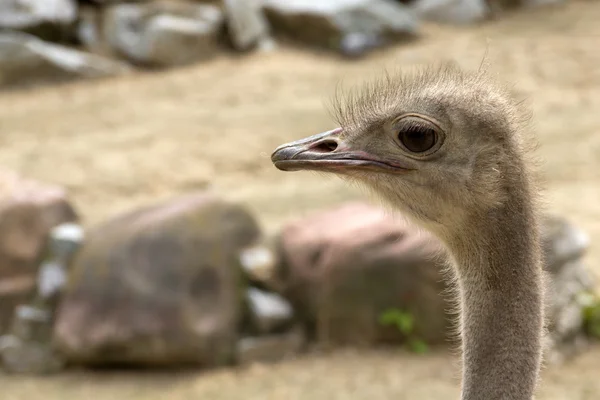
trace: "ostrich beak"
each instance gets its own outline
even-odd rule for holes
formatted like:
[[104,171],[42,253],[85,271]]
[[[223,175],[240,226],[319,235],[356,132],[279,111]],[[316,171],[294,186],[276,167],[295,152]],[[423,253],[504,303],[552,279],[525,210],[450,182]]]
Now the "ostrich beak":
[[342,173],[349,170],[392,171],[406,170],[406,168],[389,161],[383,160],[372,154],[358,149],[353,149],[340,135],[342,129],[339,128],[325,132],[279,146],[270,156],[274,166],[283,171],[311,170],[325,172],[333,172]]

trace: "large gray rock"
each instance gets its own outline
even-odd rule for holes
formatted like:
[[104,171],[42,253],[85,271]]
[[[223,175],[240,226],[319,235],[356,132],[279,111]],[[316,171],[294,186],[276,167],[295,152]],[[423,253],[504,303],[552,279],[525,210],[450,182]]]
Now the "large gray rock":
[[198,193],[119,216],[87,233],[85,242],[73,259],[68,284],[59,308],[55,329],[56,345],[69,361],[83,364],[176,365],[189,363],[207,367],[228,364],[234,360],[239,328],[242,322],[244,297],[246,286],[239,261],[239,252],[259,240],[260,230],[255,220],[243,207],[225,202],[209,194]]
[[28,32],[36,35],[48,40],[55,40],[64,38],[68,28],[72,26],[76,20],[77,16],[77,4],[75,0],[0,0],[0,29],[18,30]]
[[258,0],[223,0],[224,8],[227,19],[227,26],[230,39],[235,48],[239,50],[246,50],[255,47],[266,50],[273,46],[273,42],[269,35],[269,27]]
[[565,0],[489,0],[487,1],[490,11],[490,15],[494,17],[498,17],[507,12],[512,11],[519,8],[534,8],[538,7],[549,6],[565,2]]
[[580,295],[593,291],[596,283],[593,277],[582,260],[589,246],[589,238],[587,234],[563,218],[549,214],[543,221],[542,227],[545,262],[545,269],[550,279],[547,291],[548,316],[549,326],[547,359],[551,362],[559,362],[574,355],[587,344],[584,332],[584,326],[583,305],[580,301]]
[[470,24],[487,18],[490,14],[489,2],[485,0],[415,0],[410,6],[419,17],[425,20],[460,25]]
[[590,242],[589,236],[583,231],[565,219],[554,215],[547,215],[542,223],[543,243],[546,267],[549,272],[559,274],[566,263],[581,259],[589,248]]
[[101,51],[103,43],[102,36],[100,28],[102,24],[102,13],[98,7],[82,6],[80,8],[77,23],[75,29],[75,36],[79,44],[83,45],[86,49],[94,51]]
[[398,40],[412,38],[416,36],[418,25],[417,18],[409,8],[391,0],[334,0],[330,1],[312,0],[263,0],[264,8],[267,16],[273,27],[275,32],[304,43],[323,48],[333,49],[343,54],[354,56],[363,54],[368,50]]
[[129,72],[130,68],[125,64],[97,55],[91,54],[43,41],[29,34],[14,32],[0,33],[0,86],[6,86],[27,85],[50,81],[63,81],[78,78],[99,78]]
[[224,24],[224,17],[222,11],[214,5],[180,2],[156,1],[144,3],[118,4],[107,8],[103,20],[103,34],[107,44],[119,54],[138,64],[159,67],[182,65],[209,59],[217,54],[219,47],[219,40]]

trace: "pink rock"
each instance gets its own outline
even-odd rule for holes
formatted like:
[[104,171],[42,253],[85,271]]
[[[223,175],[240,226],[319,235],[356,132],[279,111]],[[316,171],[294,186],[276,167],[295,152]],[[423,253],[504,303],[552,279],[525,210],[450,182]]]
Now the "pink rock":
[[338,208],[321,212],[289,224],[283,228],[279,239],[283,263],[278,274],[283,294],[290,299],[308,325],[313,325],[319,338],[330,343],[363,344],[385,341],[400,341],[406,339],[400,330],[382,325],[379,320],[385,310],[396,309],[411,313],[415,320],[414,334],[430,343],[446,341],[449,325],[446,300],[440,295],[445,287],[440,271],[445,260],[439,242],[400,218],[379,208],[360,203],[349,203]]
[[69,202],[65,190],[57,186],[46,184],[23,178],[11,171],[0,169],[0,333],[5,330],[8,322],[12,317],[14,306],[25,300],[34,288],[38,267],[45,248],[47,237],[52,228],[64,222],[72,222],[77,220],[76,212]]

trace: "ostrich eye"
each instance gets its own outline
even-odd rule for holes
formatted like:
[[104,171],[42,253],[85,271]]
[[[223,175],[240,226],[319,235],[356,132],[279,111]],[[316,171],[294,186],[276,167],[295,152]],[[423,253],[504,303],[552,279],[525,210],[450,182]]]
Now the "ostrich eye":
[[421,124],[408,124],[401,128],[398,133],[398,139],[407,150],[414,153],[423,153],[433,148],[438,141],[436,130],[430,127],[424,126]]

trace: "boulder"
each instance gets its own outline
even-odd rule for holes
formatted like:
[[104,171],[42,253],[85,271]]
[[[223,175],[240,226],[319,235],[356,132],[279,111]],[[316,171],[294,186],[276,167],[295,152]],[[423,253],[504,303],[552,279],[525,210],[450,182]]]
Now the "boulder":
[[34,36],[28,34],[15,32],[0,33],[0,86],[30,85],[41,82],[52,81],[64,81],[76,78],[95,78],[109,76],[129,72],[130,68],[125,64],[97,55],[87,53],[63,46],[43,41]]
[[0,333],[5,332],[12,318],[15,307],[29,299],[35,288],[39,265],[44,255],[47,238],[52,228],[64,222],[68,222],[77,220],[76,212],[68,200],[66,192],[60,187],[41,183],[23,178],[9,170],[0,170]]
[[316,335],[319,341],[329,344],[370,345],[378,342],[405,341],[406,335],[398,329],[380,324],[381,317],[390,310],[398,310],[413,316],[415,322],[412,334],[429,343],[445,342],[451,324],[445,299],[440,295],[446,287],[441,272],[443,262],[441,245],[428,234],[418,230],[401,218],[394,218],[381,209],[363,203],[348,203],[338,208],[317,213],[285,225],[279,236],[281,261],[277,274],[283,295],[291,301],[297,313],[312,334]]
[[271,238],[253,246],[245,248],[239,255],[241,267],[249,281],[260,286],[268,287],[276,291],[279,286],[277,274],[278,266],[280,261],[279,258],[278,243]]
[[[452,305],[444,294],[447,288],[441,269],[446,265],[447,255],[438,240],[426,233],[415,228],[400,217],[395,217],[378,208],[359,203],[350,203],[287,224],[278,236],[280,259],[273,272],[258,274],[269,278],[262,281],[272,282],[272,288],[278,290],[291,301],[299,318],[324,342],[338,344],[369,344],[388,341],[420,340],[430,344],[442,343],[452,337]],[[589,271],[581,260],[589,244],[588,236],[563,218],[545,214],[542,220],[542,236],[545,262],[544,267],[548,277],[547,301],[548,307],[548,358],[553,361],[559,361],[573,354],[585,340],[583,310],[580,296],[593,290],[595,283]],[[402,333],[402,329],[390,329],[380,324],[391,317],[392,326],[408,321],[412,338]],[[258,265],[271,265],[258,260],[269,258],[255,256],[250,258]]]
[[0,30],[14,30],[21,31],[33,34],[47,40],[61,40],[65,38],[69,30],[76,21],[78,8],[75,0],[2,0],[0,3]]
[[86,49],[94,51],[101,51],[104,45],[100,28],[102,23],[102,13],[98,7],[94,7],[87,5],[89,6],[81,6],[79,11],[78,18],[75,29],[75,36],[79,44],[83,45]]
[[389,0],[337,0],[331,1],[309,0],[262,0],[266,15],[275,32],[297,41],[321,48],[332,49],[342,54],[350,56],[359,56],[371,49],[394,41],[410,39],[416,36],[418,24],[417,18],[411,10],[402,4]]
[[288,332],[256,337],[244,337],[239,340],[236,349],[236,362],[242,365],[247,365],[257,363],[271,363],[280,361],[294,357],[301,352],[306,342],[304,331],[298,327],[296,327]]
[[410,7],[420,19],[449,24],[462,25],[471,24],[485,19],[491,14],[488,0],[417,0],[411,3]]
[[512,11],[521,8],[533,8],[542,6],[549,6],[557,4],[564,3],[566,0],[488,0],[488,5],[490,9],[490,13],[495,17],[502,15],[503,13]]
[[545,262],[547,271],[556,275],[560,273],[566,263],[573,261],[579,260],[584,256],[590,245],[590,240],[587,234],[564,218],[554,215],[546,215],[542,222],[542,243],[544,251]]
[[55,344],[69,362],[90,365],[111,364],[156,366],[191,364],[207,367],[228,364],[234,359],[239,327],[242,323],[244,298],[246,289],[239,260],[240,251],[255,244],[260,239],[260,230],[255,220],[243,207],[225,202],[208,193],[197,193],[121,215],[86,233],[85,243],[75,255],[62,302],[59,307],[55,328]]
[[545,263],[545,270],[548,274],[549,280],[547,291],[548,343],[547,358],[550,362],[560,362],[571,357],[579,352],[587,343],[584,331],[585,324],[583,311],[585,306],[580,300],[581,296],[594,290],[596,283],[594,278],[582,259],[589,246],[589,236],[565,219],[554,215],[548,215],[544,218],[542,226]]
[[3,366],[5,372],[24,374],[47,374],[59,371],[64,365],[63,360],[52,347],[50,340],[52,332],[51,325],[52,319],[47,311],[39,308],[20,304],[16,309],[15,316],[12,326],[11,333],[0,337],[0,352]]
[[64,223],[52,229],[46,248],[47,257],[40,267],[36,293],[26,304],[22,304],[17,307],[8,334],[0,336],[0,355],[5,371],[15,373],[22,373],[45,374],[60,371],[64,365],[64,359],[55,349],[52,342],[56,308],[60,301],[61,292],[66,282],[66,273],[73,255],[83,241],[83,230],[78,224],[70,223]]
[[251,325],[255,331],[262,334],[270,333],[280,330],[290,324],[293,318],[293,309],[287,300],[277,294],[264,291],[257,288],[252,287],[247,290],[246,297],[250,315],[249,314]]
[[109,47],[122,56],[137,64],[153,67],[164,67],[188,64],[212,58],[217,54],[224,21],[223,13],[218,6],[188,2],[152,1],[152,2],[117,4],[106,8],[103,18],[103,37]]
[[227,20],[227,28],[231,43],[237,49],[243,51],[255,47],[263,50],[267,50],[273,47],[274,43],[270,37],[268,24],[258,1],[259,0],[224,0],[224,9]]

